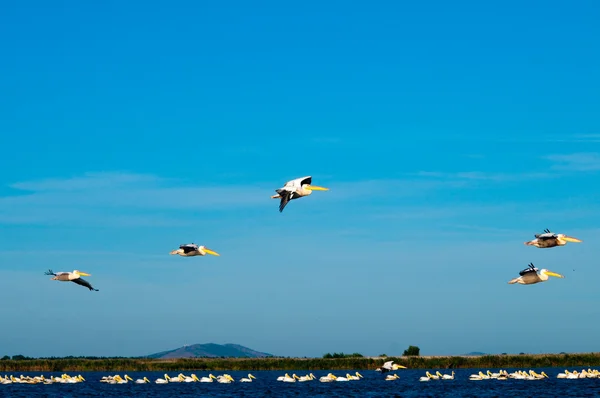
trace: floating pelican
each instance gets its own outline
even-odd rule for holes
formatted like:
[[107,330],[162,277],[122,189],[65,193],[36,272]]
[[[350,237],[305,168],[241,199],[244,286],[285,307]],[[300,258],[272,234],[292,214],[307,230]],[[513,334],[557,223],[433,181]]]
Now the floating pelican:
[[455,373],[456,372],[452,371],[451,375],[448,374],[444,374],[440,377],[444,380],[453,380],[455,375]]
[[191,376],[184,376],[183,375],[184,379],[183,381],[187,383],[192,382],[197,382],[199,381],[198,377],[194,374],[189,375]]
[[297,379],[299,383],[300,382],[311,381],[315,379],[316,378],[313,373],[310,373],[310,374],[303,376],[302,376]]
[[248,374],[248,378],[243,378],[238,381],[243,382],[252,382],[252,379],[256,379],[256,377],[251,374]]
[[357,371],[356,370],[355,375],[351,375],[348,373],[347,372],[346,378],[349,380],[361,380],[359,379],[364,377]]
[[550,275],[559,278],[564,278],[564,276],[560,274],[544,269],[539,270],[530,263],[528,267],[531,267],[520,272],[520,277],[512,279],[507,283],[512,284],[518,283],[525,285],[548,281]]
[[163,378],[159,378],[155,380],[155,383],[158,384],[165,384],[169,383],[170,379],[171,378],[167,375],[169,374],[164,374],[164,380]]
[[434,380],[437,380],[441,377],[438,374],[434,375],[432,374],[428,371],[426,371],[426,375],[430,378]]
[[320,377],[319,380],[321,382],[331,382],[336,380],[337,378],[336,376],[331,373],[328,374],[328,375]]
[[291,377],[286,373],[282,380],[280,381],[287,382],[296,382],[297,378],[298,379],[300,378],[294,373]]
[[282,212],[290,200],[296,199],[310,195],[314,190],[325,191],[330,190],[327,188],[311,185],[312,181],[312,176],[306,176],[289,181],[281,188],[276,190],[277,194],[270,197],[273,199],[281,198],[279,207],[279,211]]
[[88,288],[91,291],[100,291],[92,287],[90,283],[85,280],[80,278],[80,276],[91,276],[90,274],[76,270],[72,272],[61,272],[55,273],[51,270],[48,270],[44,275],[55,275],[51,280],[55,280],[69,282],[69,281]]
[[386,381],[390,381],[395,380],[400,378],[401,377],[396,374],[392,374],[394,375],[387,375],[385,379]]
[[557,246],[563,246],[567,244],[567,242],[572,242],[577,243],[582,242],[581,240],[573,237],[568,236],[564,234],[558,234],[554,233],[547,229],[545,229],[543,234],[535,234],[535,239],[534,239],[523,244],[533,246],[540,248],[549,248]]
[[144,379],[139,379],[135,380],[135,383],[140,384],[146,383],[150,383],[150,380],[146,377],[142,378]]
[[216,252],[203,246],[199,246],[196,244],[192,243],[190,244],[184,244],[180,245],[179,249],[170,252],[171,255],[175,255],[177,254],[181,256],[191,257],[192,256],[205,256],[206,254],[210,254],[216,256],[221,256]]
[[217,379],[214,375],[210,374],[209,375],[208,377],[202,377],[200,380],[200,382],[212,382]]
[[229,383],[234,382],[234,380],[229,374],[225,374],[223,375],[217,376],[217,381],[220,383]]

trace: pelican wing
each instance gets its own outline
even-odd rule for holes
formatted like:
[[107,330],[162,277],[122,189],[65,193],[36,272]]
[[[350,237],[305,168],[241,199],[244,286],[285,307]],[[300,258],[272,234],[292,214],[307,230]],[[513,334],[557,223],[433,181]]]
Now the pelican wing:
[[291,187],[298,188],[302,186],[302,184],[310,184],[312,180],[312,176],[304,176],[306,177],[302,177],[291,180],[285,183],[284,187]]
[[393,361],[386,361],[381,367],[381,369],[383,373],[391,371],[393,366]]
[[291,199],[292,195],[292,192],[287,191],[284,191],[280,192],[280,194],[281,198],[279,208],[280,213],[282,212],[288,203]]
[[78,278],[71,281],[79,285],[86,287],[90,290],[96,291],[100,291],[97,289],[93,288],[91,284],[85,280],[81,278]]
[[525,269],[519,272],[519,275],[522,276],[528,273],[535,272],[539,271],[538,270],[533,264],[534,263],[530,263],[529,265],[528,263],[528,268]]
[[302,179],[301,178],[300,185],[309,184],[309,185],[312,184],[312,178],[311,176],[307,176]]
[[184,249],[184,253],[188,253],[191,252],[198,250],[198,245],[194,244],[182,244],[184,245],[180,245],[180,249]]
[[548,232],[546,233],[541,234],[537,234],[534,236],[538,239],[543,240],[555,239],[557,237],[555,233]]
[[526,274],[533,273],[537,273],[538,269],[538,268],[533,267],[535,268],[527,268],[519,272],[519,275],[522,276]]

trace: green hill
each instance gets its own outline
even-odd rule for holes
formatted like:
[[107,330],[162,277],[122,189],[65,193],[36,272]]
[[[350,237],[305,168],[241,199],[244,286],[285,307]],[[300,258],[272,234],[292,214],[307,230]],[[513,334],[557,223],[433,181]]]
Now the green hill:
[[171,350],[148,355],[147,358],[160,359],[185,358],[195,358],[206,357],[210,358],[221,357],[229,357],[238,358],[242,357],[253,358],[257,358],[272,357],[273,355],[267,353],[259,352],[237,344],[226,344],[222,345],[211,343],[205,344],[197,344],[186,346]]

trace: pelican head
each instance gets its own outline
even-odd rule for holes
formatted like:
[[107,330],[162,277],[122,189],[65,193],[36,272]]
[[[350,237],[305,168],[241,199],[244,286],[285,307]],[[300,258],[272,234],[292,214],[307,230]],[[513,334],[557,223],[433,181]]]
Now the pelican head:
[[73,273],[81,276],[91,276],[90,274],[83,272],[82,272],[78,270],[74,270]]
[[564,234],[557,234],[557,236],[558,240],[566,242],[580,243],[583,242],[579,239],[574,237],[568,236]]
[[214,256],[220,256],[220,254],[212,250],[207,248],[204,246],[199,246],[199,251],[202,252],[207,253],[205,254],[210,254]]
[[560,274],[550,271],[547,269],[542,269],[538,272],[541,274],[549,276],[553,276],[559,278],[564,278],[564,276]]

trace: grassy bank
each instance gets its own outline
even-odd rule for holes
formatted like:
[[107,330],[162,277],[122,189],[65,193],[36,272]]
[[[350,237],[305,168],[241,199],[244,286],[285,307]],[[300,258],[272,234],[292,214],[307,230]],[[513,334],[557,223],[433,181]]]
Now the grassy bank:
[[490,355],[474,357],[459,356],[445,357],[400,357],[378,358],[336,358],[332,359],[316,358],[263,358],[259,359],[215,358],[179,359],[175,360],[126,358],[106,359],[81,359],[73,358],[6,360],[0,360],[0,373],[33,371],[46,372],[127,371],[192,371],[283,370],[342,370],[353,369],[374,370],[387,360],[392,360],[411,369],[462,368],[533,368],[558,366],[563,368],[600,366],[600,353],[589,353],[587,354],[551,354],[529,355]]

